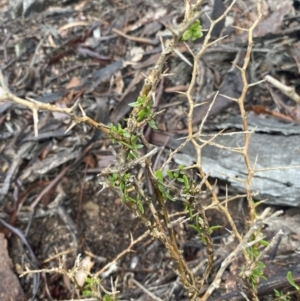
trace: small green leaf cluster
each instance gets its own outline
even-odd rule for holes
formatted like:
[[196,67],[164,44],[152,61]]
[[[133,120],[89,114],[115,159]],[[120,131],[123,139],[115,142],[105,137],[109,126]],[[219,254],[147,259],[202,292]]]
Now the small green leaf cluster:
[[249,281],[253,289],[254,288],[257,286],[257,285],[260,279],[266,280],[266,278],[263,273],[264,268],[266,267],[264,263],[260,261],[258,261],[250,276],[249,277]]
[[117,301],[117,299],[115,297],[113,298],[110,296],[106,294],[105,294],[103,298],[103,301]]
[[120,141],[120,143],[128,148],[129,150],[127,157],[127,159],[131,160],[132,159],[137,159],[139,157],[138,154],[137,150],[144,147],[143,146],[143,145],[138,143],[138,136],[136,135],[132,135],[130,139],[130,144],[127,143],[123,141]]
[[189,193],[191,187],[188,179],[186,175],[185,174],[184,169],[184,165],[179,165],[178,170],[178,172],[173,172],[169,170],[168,169],[167,174],[170,179],[178,181],[180,183],[184,184],[184,193]]
[[287,296],[282,292],[278,291],[279,290],[274,289],[275,296],[278,298],[275,300],[282,301],[290,301],[291,299],[291,297]]
[[123,202],[127,202],[129,201],[137,205],[137,206],[139,210],[143,215],[144,211],[143,202],[141,198],[140,194],[137,193],[137,195],[134,199],[130,194],[130,192],[135,190],[132,184],[132,180],[130,178],[130,174],[128,173],[124,173],[123,175],[117,174],[119,173],[114,173],[110,178],[109,176],[109,180],[112,186],[116,188],[116,187],[119,188],[122,194],[121,201]]
[[184,41],[194,41],[197,39],[202,37],[203,36],[202,27],[199,20],[198,20],[190,26],[183,34],[182,39]]
[[[274,290],[275,296],[277,297],[279,301],[290,301],[291,299],[291,297],[286,294],[275,289]],[[293,278],[293,276],[291,272],[289,271],[287,274],[287,279],[291,286],[295,288],[295,290],[299,292],[300,291],[300,287],[296,284]]]
[[122,194],[122,200],[123,202],[127,200],[128,198],[128,190],[132,183],[129,181],[130,177],[130,174],[128,173],[124,173],[123,175],[117,174],[119,173],[114,173],[109,179],[113,187],[117,187],[121,190]]
[[127,132],[125,128],[124,130],[119,122],[117,126],[113,124],[110,125],[110,130],[115,133],[125,138],[129,138],[131,137],[130,133]]
[[[191,187],[188,177],[185,175],[184,166],[185,165],[181,165],[178,167],[178,171],[173,171],[167,170],[167,174],[168,180],[169,182],[174,181],[180,184],[183,184],[183,190],[182,192],[187,195],[191,194],[190,193]],[[170,193],[170,190],[165,183],[165,181],[162,170],[158,169],[157,171],[156,169],[155,175],[158,181],[158,188],[162,195],[165,200],[168,199],[173,201],[177,198],[173,197]]]
[[83,289],[83,295],[87,297],[96,297],[99,295],[98,291],[99,287],[99,283],[100,284],[102,280],[100,279],[95,278],[91,277],[87,277],[85,281],[85,283]]
[[[256,264],[256,265],[251,274],[250,276],[249,274],[249,281],[253,288],[255,288],[257,285],[260,279],[262,279],[266,280],[266,278],[263,273],[263,271],[265,267],[264,263],[260,261],[259,260]],[[260,255],[260,253],[256,244],[255,246],[246,249],[247,252],[250,257],[254,260]],[[260,240],[259,243],[261,245],[264,247],[266,247],[270,244],[268,242],[264,240]]]
[[[194,224],[190,225],[191,228],[195,230],[201,239],[201,240],[204,244],[206,243],[205,239],[203,235],[203,231],[204,232],[199,221],[200,218],[199,215],[196,215]],[[210,235],[213,234],[214,230],[221,228],[223,227],[219,225],[215,225],[217,226],[211,226],[209,229],[209,233]],[[190,213],[191,219],[192,221],[193,219],[193,218]]]
[[136,102],[130,103],[129,106],[133,107],[140,108],[139,112],[137,114],[137,121],[139,122],[143,121],[147,119],[148,120],[148,124],[151,128],[156,129],[157,129],[157,127],[154,120],[152,119],[153,117],[151,110],[153,104],[151,100],[147,105],[146,102],[146,98],[148,98],[144,95],[138,97]]
[[169,191],[170,190],[166,188],[164,184],[164,179],[162,171],[159,168],[157,171],[156,169],[155,175],[158,181],[158,188],[160,192],[162,195],[163,199],[167,200],[165,199],[173,200],[173,198],[170,194]]
[[293,278],[293,276],[291,272],[289,271],[287,274],[287,279],[288,281],[291,285],[292,286],[298,291],[300,291],[300,287],[296,284]]
[[143,96],[139,96],[136,101],[137,102],[129,103],[129,106],[134,107],[139,107],[139,108],[143,106],[145,103],[146,99],[146,95],[141,95]]
[[[138,143],[138,136],[136,135],[132,135],[125,130],[127,129],[123,129],[121,125],[119,123],[117,126],[113,124],[110,125],[110,130],[114,133],[122,137],[129,139],[129,143],[128,143],[124,141],[120,140],[119,143],[127,147],[128,151],[127,159],[133,159],[138,158],[138,154],[137,150],[144,147],[143,146],[143,145]],[[115,142],[114,138],[113,141],[114,142]]]

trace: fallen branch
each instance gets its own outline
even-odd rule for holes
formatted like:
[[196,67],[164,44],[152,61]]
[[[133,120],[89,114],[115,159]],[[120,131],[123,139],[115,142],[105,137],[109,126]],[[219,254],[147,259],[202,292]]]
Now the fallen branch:
[[296,93],[295,88],[296,87],[291,86],[287,86],[281,83],[281,82],[269,75],[265,75],[265,80],[277,88],[284,94],[293,100],[299,105],[300,105],[300,96]]

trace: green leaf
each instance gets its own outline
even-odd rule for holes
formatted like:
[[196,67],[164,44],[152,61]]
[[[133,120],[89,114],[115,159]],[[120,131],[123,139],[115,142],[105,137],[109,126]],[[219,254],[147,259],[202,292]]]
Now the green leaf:
[[[92,281],[92,278],[88,277],[85,279],[85,281],[86,285],[90,285]],[[115,174],[114,173],[114,175],[115,175]]]
[[177,180],[178,182],[183,183],[184,183],[184,180],[183,179],[178,177]]
[[118,180],[118,174],[114,174],[109,178],[110,182],[114,185],[113,186],[115,185],[117,180]]
[[185,187],[188,189],[190,188],[189,182],[187,176],[185,175],[183,175],[183,179]]
[[150,120],[148,123],[149,126],[153,129],[158,129],[158,127],[156,125],[154,120]]
[[209,232],[211,235],[214,231],[215,230],[223,227],[221,226],[217,225],[216,226],[212,226],[209,228]]
[[203,33],[201,32],[193,34],[192,38],[190,39],[193,41],[194,41],[202,37],[203,37]]
[[129,153],[136,159],[139,157],[137,152],[133,150],[129,150],[131,151]]
[[133,107],[139,107],[142,105],[136,102],[132,102],[134,103],[129,103],[128,106]]
[[128,138],[132,137],[131,136],[128,132],[124,131],[123,133],[123,137]]
[[144,214],[144,208],[142,203],[141,202],[137,202],[139,203],[137,204],[141,213]]
[[143,96],[139,96],[137,99],[137,102],[142,103],[144,103],[146,99],[146,95],[141,95]]
[[188,30],[184,32],[182,38],[183,41],[187,41],[191,39],[192,37],[192,31],[190,30]]
[[120,143],[130,149],[133,147],[127,143],[123,141],[120,141]]
[[274,292],[276,297],[280,297],[281,296],[281,292],[277,291],[279,290],[274,289]]
[[173,195],[170,195],[168,191],[166,191],[166,195],[169,200],[173,201],[175,199],[171,196]]
[[269,242],[265,240],[260,240],[259,243],[264,246],[266,247],[269,246]]
[[129,173],[124,173],[123,177],[122,178],[123,181],[125,182],[129,179],[130,175]]
[[195,40],[202,37],[203,36],[202,27],[199,20],[195,21],[184,33],[182,39],[183,40],[185,41],[190,40],[194,41]]
[[265,264],[264,263],[259,261],[258,263],[257,261],[257,267],[261,270],[265,268]]
[[267,280],[267,278],[262,274],[264,273],[261,273],[260,278],[263,280]]
[[89,297],[92,296],[92,292],[88,290],[84,290],[83,293],[83,295],[88,297],[89,295]]
[[145,108],[141,110],[137,115],[137,121],[139,122],[143,120],[146,115],[147,111]]
[[190,225],[190,227],[198,232],[198,227],[194,225]]
[[290,270],[287,274],[287,279],[290,284],[298,291],[300,290],[300,288],[294,281],[291,271]]
[[158,184],[159,191],[162,193],[166,193],[164,192],[166,191],[164,186],[162,184]]
[[155,171],[155,174],[156,178],[162,182],[163,182],[163,175],[162,170],[159,169]]
[[173,179],[174,178],[173,173],[169,170],[167,170],[167,174],[169,177],[169,178]]
[[131,139],[132,146],[133,144],[134,146],[137,142],[138,138],[138,136],[133,136]]
[[106,294],[105,295],[103,301],[112,301],[112,300],[111,296],[110,296]]

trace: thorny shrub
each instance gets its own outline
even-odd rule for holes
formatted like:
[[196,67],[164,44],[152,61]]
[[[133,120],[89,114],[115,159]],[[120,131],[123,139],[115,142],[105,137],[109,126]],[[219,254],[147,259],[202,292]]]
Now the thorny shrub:
[[[119,195],[124,205],[128,207],[136,216],[142,220],[153,238],[160,240],[175,262],[178,275],[190,300],[207,300],[214,290],[218,288],[221,281],[221,276],[236,255],[242,252],[245,260],[245,265],[241,268],[240,277],[243,283],[245,294],[252,300],[258,300],[256,293],[257,286],[260,280],[264,278],[264,265],[261,260],[263,254],[267,251],[277,238],[270,243],[264,241],[261,232],[262,220],[269,218],[266,210],[261,216],[257,216],[256,211],[250,188],[254,171],[249,159],[248,152],[250,133],[248,129],[246,112],[244,106],[245,97],[250,85],[247,81],[246,72],[250,58],[253,42],[253,31],[261,17],[261,0],[256,1],[257,18],[248,31],[248,46],[243,66],[239,68],[243,82],[243,89],[240,97],[234,100],[238,103],[243,123],[244,145],[240,153],[244,157],[246,175],[245,184],[245,191],[249,209],[248,232],[243,235],[239,232],[225,202],[220,202],[214,188],[208,180],[208,175],[203,171],[201,163],[201,151],[205,144],[200,144],[197,138],[201,136],[204,119],[197,133],[193,134],[192,119],[195,105],[191,95],[197,73],[197,65],[204,52],[215,42],[211,42],[211,33],[217,23],[224,19],[236,1],[232,1],[224,13],[216,20],[210,20],[211,24],[205,36],[201,49],[196,53],[190,53],[193,57],[193,75],[186,96],[189,109],[187,113],[188,135],[180,148],[190,142],[194,146],[198,161],[192,166],[179,166],[172,171],[167,168],[168,164],[179,150],[173,151],[163,165],[155,168],[152,164],[154,155],[158,153],[158,148],[148,143],[143,133],[143,129],[148,125],[156,130],[155,118],[162,112],[156,112],[153,108],[158,84],[163,76],[163,66],[180,41],[191,42],[203,36],[203,30],[199,21],[201,13],[200,8],[203,1],[199,0],[193,4],[186,0],[184,8],[184,18],[179,28],[173,30],[173,38],[164,42],[160,57],[156,64],[145,79],[144,85],[140,92],[140,96],[129,105],[133,108],[124,126],[120,124],[107,126],[96,122],[90,118],[82,110],[82,116],[76,115],[78,102],[71,108],[65,109],[31,100],[21,99],[11,94],[5,84],[1,73],[1,83],[6,93],[4,97],[28,107],[33,111],[34,123],[37,134],[37,114],[38,110],[57,111],[65,113],[72,117],[74,126],[78,123],[86,123],[92,125],[111,137],[112,141],[122,147],[118,155],[112,146],[111,150],[118,164],[114,167],[108,167],[100,174],[103,187],[115,190]],[[212,238],[212,233],[218,226],[211,226],[206,217],[206,209],[201,205],[200,195],[204,188],[211,193],[211,202],[210,209],[214,208],[224,214],[238,242],[236,249],[229,254],[222,264],[214,279],[204,293],[200,294],[202,285],[208,282],[214,262],[214,248]],[[189,220],[205,244],[207,252],[206,267],[202,275],[198,276],[189,268],[177,243],[174,230],[174,226]],[[107,292],[101,285],[99,277],[104,270],[109,268],[137,242],[133,240],[131,246],[122,254],[100,271],[93,274],[86,270],[85,283],[77,286],[83,296],[91,296],[103,300],[116,300],[115,292]],[[184,204],[188,217],[184,219],[172,220],[165,204],[179,200]],[[145,189],[145,184],[138,181],[133,170],[138,166],[142,167],[150,180],[153,194]],[[76,283],[74,274],[83,267],[77,262],[72,270],[67,273],[61,268],[54,271],[66,274]],[[200,176],[197,181],[188,174],[187,170],[194,170]],[[288,297],[276,290],[276,297],[288,301]],[[53,270],[42,270],[47,273]],[[141,155],[141,148],[145,154]],[[36,271],[27,271],[31,273]]]

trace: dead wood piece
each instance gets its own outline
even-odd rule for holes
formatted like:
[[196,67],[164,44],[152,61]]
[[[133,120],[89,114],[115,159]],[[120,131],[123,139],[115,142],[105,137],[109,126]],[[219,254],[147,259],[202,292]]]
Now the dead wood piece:
[[34,145],[34,142],[27,142],[22,145],[17,152],[8,157],[10,157],[12,161],[10,166],[6,174],[6,176],[1,188],[0,193],[0,202],[2,202],[9,190],[10,185],[16,175],[18,171],[18,169],[21,164],[23,160],[23,158],[30,150]]
[[88,85],[89,88],[87,89],[86,93],[89,93],[93,91],[96,87],[107,80],[117,71],[124,68],[124,64],[123,60],[119,60],[109,65],[108,66],[97,71],[82,80],[83,85]]
[[31,141],[38,141],[46,139],[61,137],[64,137],[73,135],[73,133],[72,131],[68,131],[67,133],[63,130],[55,130],[57,131],[52,131],[41,133],[39,133],[37,137],[34,136],[30,136],[26,137],[22,140],[22,142]]
[[[259,284],[258,289],[258,296],[261,296],[270,294],[274,294],[274,289],[281,290],[285,288],[290,288],[291,286],[288,281],[286,276],[288,272],[292,272],[293,278],[295,282],[299,284],[300,282],[300,266],[295,266],[297,267],[292,268],[281,273],[275,276],[271,277],[266,280],[264,280]],[[224,294],[220,297],[208,299],[211,301],[221,301],[225,300],[240,301],[245,300],[241,293],[239,291],[235,291],[227,294]]]
[[280,91],[289,97],[293,100],[299,105],[300,105],[300,97],[296,92],[294,87],[289,87],[283,84],[279,81],[269,75],[268,75],[264,77],[266,78],[265,79],[274,86],[278,88]]
[[81,151],[80,150],[74,151],[70,153],[70,149],[65,151],[61,152],[42,161],[38,160],[33,163],[26,169],[24,170],[20,176],[20,180],[22,181],[31,182],[35,180],[39,177],[46,174],[51,170],[61,165],[79,157],[81,153]]
[[[250,159],[254,170],[260,170],[254,174],[254,178],[252,184],[252,191],[260,192],[256,199],[261,200],[266,199],[266,203],[271,204],[296,207],[300,205],[300,159],[299,155],[300,135],[300,126],[296,124],[285,124],[280,122],[275,119],[265,119],[251,116],[250,120],[250,129],[255,129],[255,133],[251,135],[251,141],[249,149]],[[241,192],[245,191],[242,181],[244,180],[247,172],[244,162],[240,153],[229,151],[230,147],[238,148],[242,146],[244,137],[242,133],[236,134],[232,134],[228,133],[213,140],[214,145],[205,146],[202,151],[202,165],[205,171],[213,177],[229,181],[234,188]],[[240,117],[234,117],[217,126],[218,129],[223,129],[228,126],[238,127],[241,122],[237,120]],[[189,143],[181,152],[186,155],[191,160],[196,161],[196,157],[192,147]],[[153,143],[157,145],[163,145],[165,140],[162,138],[163,134],[154,133],[152,136]],[[168,145],[171,149],[175,149],[184,141],[175,139],[177,137],[170,137]],[[211,139],[213,135],[201,137],[202,142]],[[259,123],[257,119],[262,119]],[[232,123],[236,122],[236,126]]]
[[[248,125],[249,130],[254,132],[261,133],[277,134],[286,136],[293,135],[298,135],[300,132],[300,125],[291,123],[283,122],[274,118],[269,118],[266,116],[261,115],[257,115],[250,111],[247,117]],[[218,130],[219,131],[225,129],[233,129],[233,128],[237,129],[242,130],[241,117],[239,116],[229,116],[226,120],[215,122],[214,121],[208,122],[204,125],[204,129],[208,131],[214,131]]]
[[[300,135],[294,136],[275,136],[255,133],[251,137],[251,141],[249,149],[249,155],[253,168],[260,171],[255,173],[251,186],[253,191],[258,191],[259,195],[254,198],[261,200],[266,199],[266,203],[275,205],[294,206],[300,206],[300,175],[299,171],[300,165],[300,158],[298,154],[300,142]],[[227,148],[220,148],[210,145],[204,148],[202,152],[202,165],[204,170],[212,177],[218,178],[229,181],[233,187],[240,191],[244,191],[244,184],[240,181],[244,181],[247,171],[244,163],[240,154],[229,150],[230,147],[240,147],[243,143],[244,138],[242,134],[237,135],[222,136],[215,139],[214,144],[223,146]],[[196,160],[195,154],[191,152],[191,149],[187,147],[185,151]],[[171,139],[170,142],[174,148],[180,145],[178,142]],[[271,170],[266,169],[271,168]]]
[[141,38],[132,36],[130,36],[115,28],[112,31],[119,35],[128,39],[131,40],[141,43],[149,44],[151,45],[155,45],[159,44],[159,39],[157,39],[157,38],[153,40],[145,38]]

